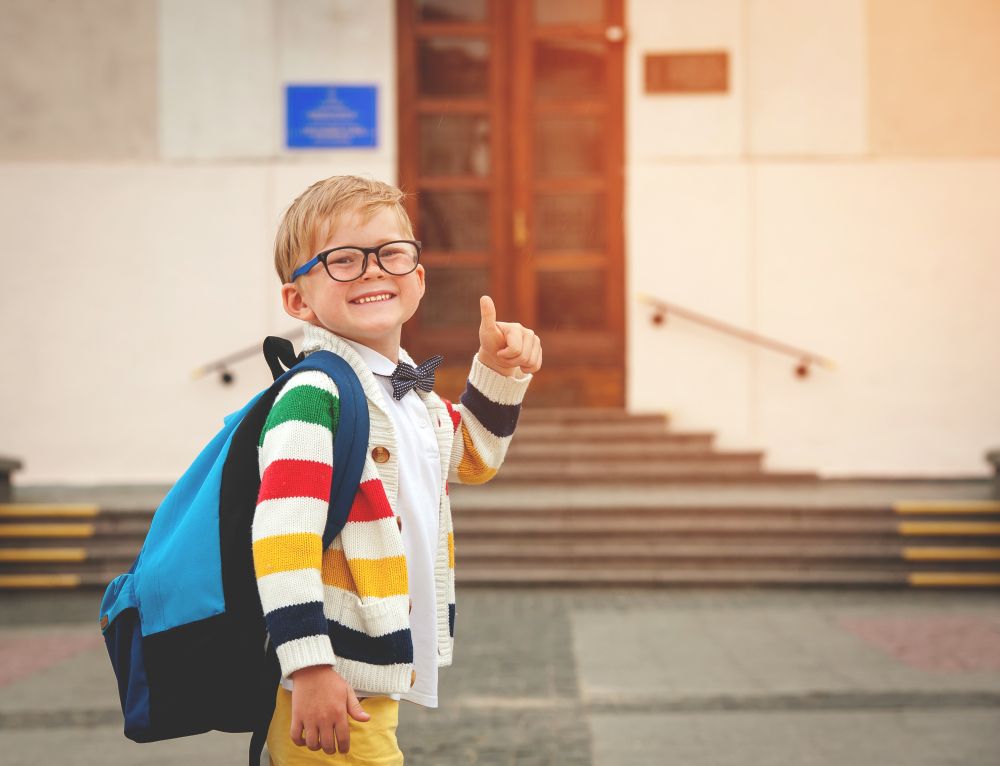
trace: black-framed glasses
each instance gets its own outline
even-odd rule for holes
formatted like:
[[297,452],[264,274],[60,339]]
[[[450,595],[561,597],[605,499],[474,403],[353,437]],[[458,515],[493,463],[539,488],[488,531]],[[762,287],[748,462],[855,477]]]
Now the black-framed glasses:
[[342,246],[321,252],[300,267],[292,275],[290,282],[311,270],[317,263],[322,263],[329,276],[336,281],[345,282],[353,281],[361,277],[367,270],[369,256],[374,255],[377,264],[382,271],[395,276],[403,276],[414,271],[418,265],[421,248],[421,242],[413,240],[397,240],[384,243],[375,247]]

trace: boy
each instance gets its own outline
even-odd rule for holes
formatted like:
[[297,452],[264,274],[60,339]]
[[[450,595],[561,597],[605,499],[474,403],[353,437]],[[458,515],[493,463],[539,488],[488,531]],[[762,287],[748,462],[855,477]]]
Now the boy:
[[259,438],[261,485],[253,525],[254,564],[267,626],[281,665],[282,678],[266,743],[273,764],[315,763],[402,764],[396,737],[399,699],[437,707],[437,669],[451,664],[454,632],[454,548],[447,479],[476,484],[490,480],[502,463],[528,383],[542,364],[539,337],[517,323],[497,322],[492,299],[481,296],[480,343],[460,405],[454,406],[432,392],[433,370],[442,360],[435,356],[418,366],[400,346],[401,327],[415,312],[426,287],[424,270],[399,189],[374,181],[343,175],[311,185],[287,210],[276,237],[275,258],[286,313],[306,322],[303,353],[327,348],[345,358],[359,374],[371,417],[368,451],[357,495],[344,530],[325,551],[321,549],[330,488],[332,444],[341,406],[333,383],[321,373],[310,371],[293,376],[278,395]]

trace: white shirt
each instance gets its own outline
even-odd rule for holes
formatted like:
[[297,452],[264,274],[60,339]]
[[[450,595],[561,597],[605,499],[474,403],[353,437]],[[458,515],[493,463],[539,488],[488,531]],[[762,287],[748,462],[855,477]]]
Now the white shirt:
[[[407,572],[412,610],[410,617],[416,679],[414,686],[405,695],[393,694],[389,696],[433,708],[438,706],[438,685],[436,605],[434,565],[438,537],[439,506],[442,481],[438,442],[428,411],[418,394],[411,390],[399,400],[393,398],[389,377],[397,365],[379,353],[359,343],[343,339],[354,348],[372,371],[384,390],[386,407],[396,431],[399,473],[397,510],[402,520],[402,540],[407,563]],[[386,695],[355,690],[358,696]]]

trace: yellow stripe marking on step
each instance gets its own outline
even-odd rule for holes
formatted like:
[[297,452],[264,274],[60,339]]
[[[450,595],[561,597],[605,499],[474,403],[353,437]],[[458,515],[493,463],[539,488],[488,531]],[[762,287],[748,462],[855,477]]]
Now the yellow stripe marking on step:
[[929,501],[899,501],[892,506],[897,514],[1000,514],[1000,501],[983,500],[941,501],[927,500]]
[[77,575],[53,575],[40,574],[38,575],[0,575],[0,589],[7,588],[74,588],[80,586],[81,578]]
[[15,504],[0,504],[0,518],[24,518],[47,517],[76,518],[94,518],[99,514],[100,510],[99,506],[88,504],[38,504],[19,503]]
[[967,573],[947,572],[920,572],[907,575],[910,586],[1000,586],[1000,573],[981,573],[971,572]]
[[87,559],[86,548],[27,548],[25,549],[0,549],[0,563],[31,562],[81,562]]
[[93,537],[95,532],[94,524],[57,524],[6,524],[0,525],[0,538],[49,537]]
[[1000,536],[1000,523],[980,522],[902,522],[897,525],[898,533],[902,535],[935,535],[950,536],[971,535]]
[[921,547],[917,548],[903,548],[903,558],[907,560],[939,560],[943,561],[976,560],[1000,560],[1000,548],[970,547],[966,548],[954,547]]

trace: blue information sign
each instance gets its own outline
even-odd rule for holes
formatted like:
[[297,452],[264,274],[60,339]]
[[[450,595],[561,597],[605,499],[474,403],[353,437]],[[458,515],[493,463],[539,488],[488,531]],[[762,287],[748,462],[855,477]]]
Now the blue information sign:
[[377,147],[376,97],[377,86],[305,85],[286,85],[286,146],[293,148]]

